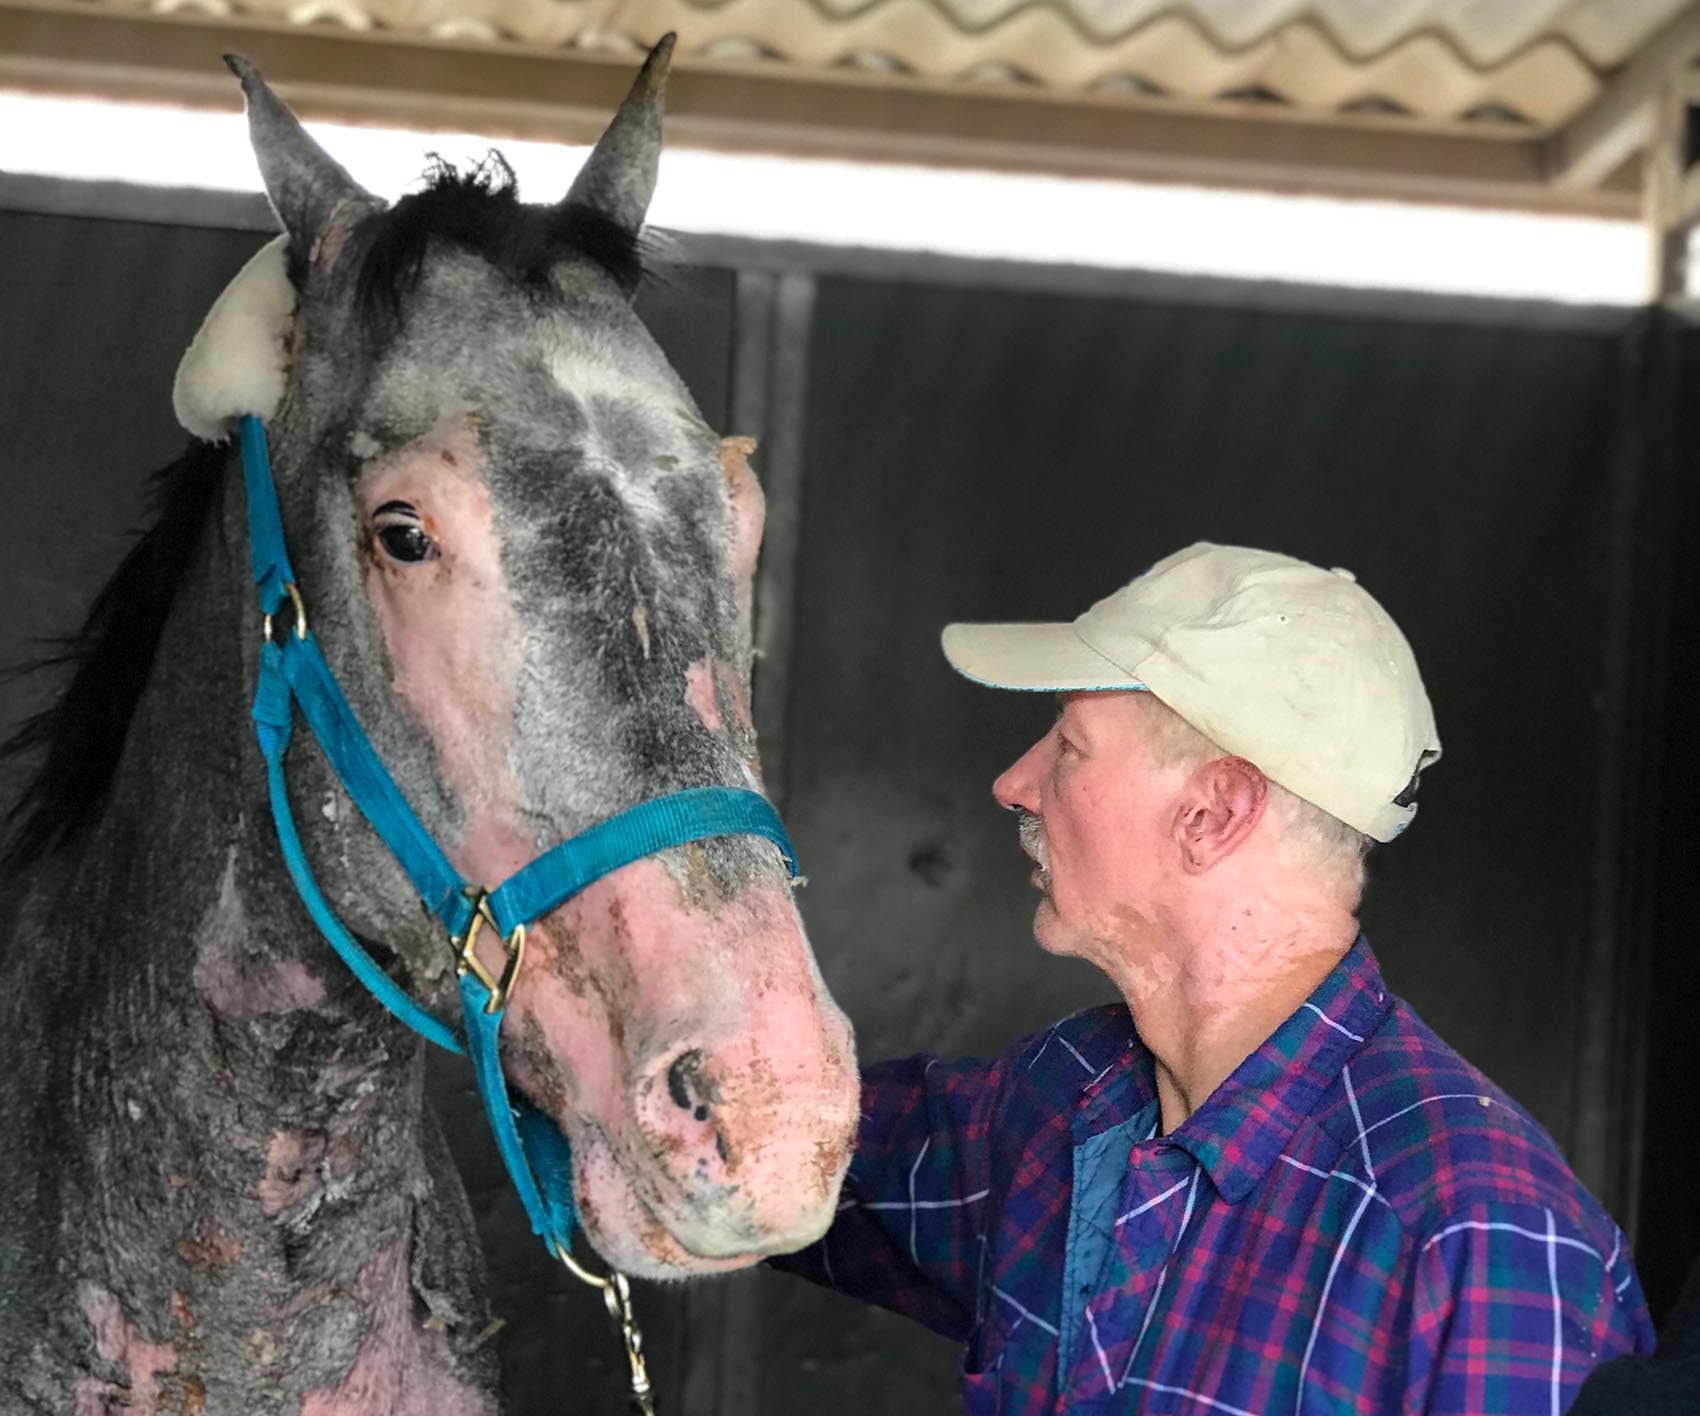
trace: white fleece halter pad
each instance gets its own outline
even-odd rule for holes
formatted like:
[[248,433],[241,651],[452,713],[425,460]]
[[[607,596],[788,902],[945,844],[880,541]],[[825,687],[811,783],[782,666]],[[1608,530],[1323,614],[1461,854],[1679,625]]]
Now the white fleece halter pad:
[[274,414],[284,395],[288,365],[288,344],[296,299],[286,273],[287,236],[279,236],[261,248],[218,297],[179,365],[172,391],[177,421],[191,434],[208,442],[227,438],[235,421],[247,413],[266,419]]

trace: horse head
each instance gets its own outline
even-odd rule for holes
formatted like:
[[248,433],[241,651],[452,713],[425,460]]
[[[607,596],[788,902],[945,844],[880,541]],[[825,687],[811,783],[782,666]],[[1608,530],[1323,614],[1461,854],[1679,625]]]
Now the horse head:
[[[314,634],[376,749],[458,871],[491,884],[595,823],[662,793],[702,786],[759,787],[760,771],[749,707],[751,581],[764,511],[742,440],[716,437],[630,305],[640,270],[639,238],[656,175],[667,42],[657,48],[566,196],[554,205],[522,205],[498,160],[468,174],[440,167],[425,188],[388,207],[367,193],[313,141],[250,65],[236,59],[265,188],[287,235],[287,376],[269,428],[282,514]],[[576,1200],[591,1241],[610,1263],[661,1278],[733,1267],[813,1241],[829,1225],[854,1133],[858,1097],[850,1030],[816,970],[778,850],[754,836],[724,836],[662,851],[606,876],[533,925],[503,1032],[503,1064],[512,1085],[559,1125],[574,1147]],[[328,899],[413,995],[447,1017],[453,1010],[453,961],[440,929],[318,751],[292,751],[289,787],[306,854]]]

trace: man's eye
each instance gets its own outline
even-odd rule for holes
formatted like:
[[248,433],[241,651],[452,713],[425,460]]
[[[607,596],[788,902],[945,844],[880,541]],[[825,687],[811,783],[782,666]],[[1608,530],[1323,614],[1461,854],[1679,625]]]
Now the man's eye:
[[438,545],[422,527],[417,511],[406,503],[392,502],[380,508],[374,519],[375,534],[385,553],[396,562],[412,564],[435,559],[439,553]]

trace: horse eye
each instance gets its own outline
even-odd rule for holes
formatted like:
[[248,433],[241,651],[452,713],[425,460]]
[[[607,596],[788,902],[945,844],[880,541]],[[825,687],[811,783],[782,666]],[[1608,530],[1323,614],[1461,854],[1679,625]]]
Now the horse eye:
[[380,508],[375,517],[376,536],[387,555],[399,562],[413,564],[435,559],[439,553],[436,543],[420,524],[417,512],[405,503],[391,502]]
[[429,536],[417,525],[396,524],[381,528],[379,537],[387,553],[396,560],[409,563],[423,562],[436,554],[436,546]]

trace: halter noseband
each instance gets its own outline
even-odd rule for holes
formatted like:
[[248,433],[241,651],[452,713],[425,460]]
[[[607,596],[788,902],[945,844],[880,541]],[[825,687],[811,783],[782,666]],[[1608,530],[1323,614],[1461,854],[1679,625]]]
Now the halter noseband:
[[[715,786],[679,790],[641,803],[551,848],[491,890],[469,883],[459,874],[414,813],[368,740],[316,643],[289,563],[263,423],[251,414],[239,420],[253,570],[265,623],[253,715],[267,769],[271,807],[285,864],[314,923],[368,991],[405,1025],[441,1048],[469,1053],[483,1105],[506,1167],[535,1232],[579,1277],[602,1287],[616,1321],[629,1312],[623,1276],[601,1279],[580,1268],[570,1253],[577,1220],[569,1145],[551,1118],[508,1091],[498,1057],[498,1032],[524,957],[526,928],[593,882],[650,854],[704,838],[741,834],[758,835],[778,847],[793,878],[797,875],[796,856],[778,815],[765,797],[753,791]],[[304,857],[289,805],[283,771],[294,700],[341,784],[405,870],[418,894],[447,930],[456,958],[467,1045],[405,993],[355,940],[325,900]],[[475,954],[478,935],[485,928],[500,936],[507,958],[500,976],[489,973]],[[293,611],[293,624],[275,634],[272,621],[287,601]],[[632,1350],[635,1383],[642,1359]]]

